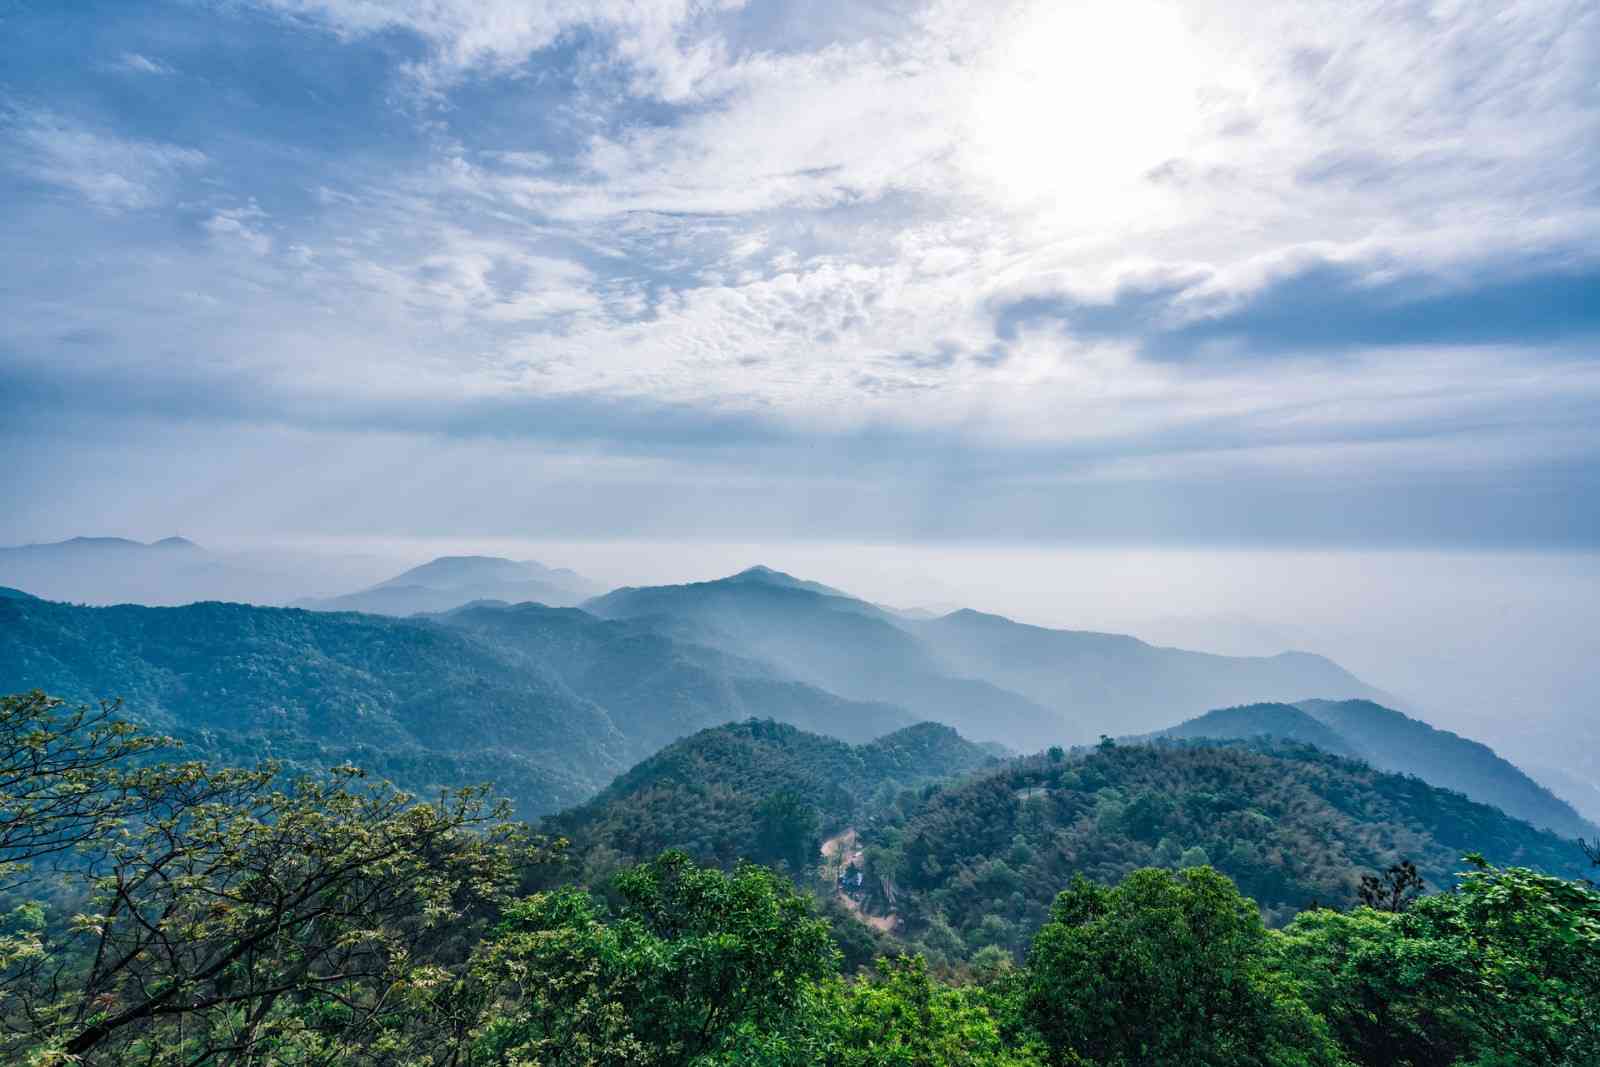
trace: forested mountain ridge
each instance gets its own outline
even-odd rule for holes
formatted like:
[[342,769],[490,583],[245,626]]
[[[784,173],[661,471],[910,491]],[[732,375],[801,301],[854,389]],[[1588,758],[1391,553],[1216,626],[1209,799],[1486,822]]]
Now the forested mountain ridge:
[[867,816],[899,788],[961,775],[999,762],[989,752],[942,725],[924,722],[854,746],[777,722],[752,720],[704,730],[678,741],[624,773],[588,804],[543,820],[542,828],[569,838],[580,855],[602,849],[615,859],[639,862],[669,848],[682,848],[698,859],[727,866],[742,858],[783,863],[796,875],[815,863],[820,836],[842,829],[853,819]]
[[1358,875],[1409,857],[1434,887],[1450,884],[1464,854],[1479,851],[1492,862],[1525,865],[1569,877],[1582,873],[1587,859],[1574,843],[1453,792],[1298,744],[1160,742],[1104,746],[1081,757],[1055,752],[1015,760],[956,782],[902,795],[861,831],[878,907],[899,914],[909,937],[920,938],[936,954],[954,958],[994,943],[1015,951],[1044,920],[1055,891],[1077,873],[1110,885],[1139,867],[1215,866],[1278,920],[1316,902],[1343,907],[1354,900]]
[[614,721],[643,756],[700,728],[752,717],[778,719],[847,741],[863,742],[917,721],[908,710],[888,703],[848,700],[791,678],[767,663],[734,655],[689,639],[692,631],[657,625],[657,620],[604,620],[580,610],[551,608],[536,604],[504,605],[478,604],[440,616],[436,621],[483,637],[557,673],[571,687],[606,707]]
[[1332,728],[1294,705],[1275,703],[1260,703],[1216,709],[1144,738],[1129,739],[1169,738],[1175,740],[1242,740],[1259,737],[1267,737],[1313,745],[1329,754],[1357,758],[1361,755],[1355,747]]
[[701,639],[731,653],[772,663],[790,676],[855,700],[887,702],[914,709],[919,717],[946,723],[971,739],[1000,741],[1020,747],[1038,747],[1054,742],[1073,729],[1058,714],[980,678],[951,674],[935,653],[874,605],[846,596],[816,591],[800,580],[765,569],[753,569],[729,578],[687,585],[620,589],[584,604],[584,609],[606,618],[664,619],[691,626]]
[[[1019,941],[999,911],[1027,898],[1003,870],[957,871],[935,892],[888,892],[912,944],[867,932],[837,900],[822,902],[767,866],[701,867],[683,852],[580,872],[599,876],[574,885],[561,845],[506,822],[473,790],[422,804],[350,771],[322,776],[159,762],[160,742],[114,721],[110,707],[70,707],[37,693],[0,698],[0,870],[10,908],[0,952],[0,1059],[110,1067],[261,1061],[381,1067],[427,1063],[753,1067],[1129,1067],[1134,1064],[1205,1064],[1211,1067],[1469,1067],[1525,1063],[1591,1067],[1600,1028],[1600,894],[1592,883],[1469,858],[1455,890],[1424,894],[1406,864],[1363,877],[1364,907],[1307,909],[1281,930],[1265,927],[1261,909],[1211,866],[1142,867],[1110,887],[1075,876],[1059,888],[1044,922]],[[921,725],[857,749],[767,722],[716,730],[635,777],[664,786],[710,766],[699,755],[726,750],[748,772],[766,763],[738,755],[742,739],[814,783],[820,769],[842,781],[967,764],[974,752],[945,727]],[[1131,780],[1110,764],[1252,753],[1211,746],[1108,747],[1083,759],[1055,751],[964,780],[901,791],[882,824],[916,805],[980,816],[965,799],[1045,767]],[[1136,803],[1095,813],[1131,832],[1160,813]],[[785,789],[757,817],[790,827],[803,802]],[[1028,785],[1027,804],[1088,782]],[[957,907],[977,894],[990,909],[975,925]],[[1370,808],[1369,795],[1339,788],[1344,807]],[[890,853],[880,844],[866,862],[882,870]],[[1286,759],[1330,760],[1303,746]],[[951,911],[926,912],[938,892]],[[1014,835],[1007,860],[1030,847]],[[1198,794],[1208,810],[1227,793]]]
[[1567,836],[1597,837],[1597,828],[1566,803],[1487,746],[1431,726],[1395,710],[1366,700],[1339,701],[1311,700],[1294,705],[1260,704],[1214,710],[1154,735],[1178,739],[1274,737],[1311,744],[1329,753],[1359,758],[1380,770],[1415,775],[1434,785],[1458,791],[1480,802],[1490,804],[1513,816]]
[[1381,769],[1409,773],[1498,807],[1515,816],[1567,835],[1596,836],[1596,825],[1582,818],[1575,809],[1485,744],[1430,725],[1388,707],[1366,700],[1336,701],[1317,699],[1301,701],[1296,706],[1322,721],[1359,748],[1364,759]]
[[[492,749],[514,770],[517,805],[529,814],[576,802],[630,762],[627,744],[601,707],[575,693],[558,678],[450,627],[353,614],[333,614],[208,602],[170,609],[127,606],[92,608],[38,601],[0,600],[0,690],[41,689],[74,700],[122,699],[126,716],[221,755],[275,752],[297,752],[315,766],[342,762],[351,749],[382,754],[386,760],[422,760],[449,772],[455,755],[476,757]],[[460,780],[398,778],[407,788],[467,784]]]
[[127,606],[92,608],[37,600],[0,599],[0,691],[44,690],[73,700],[123,699],[129,716],[229,759],[268,752],[318,767],[353,760],[420,791],[490,780],[531,817],[586,800],[624,769],[676,738],[714,724],[761,714],[862,742],[915,721],[909,712],[891,706],[850,701],[784,677],[768,665],[744,661],[653,632],[646,626],[533,605],[474,608],[434,619],[406,619],[216,603],[170,608]]
[[1384,698],[1382,693],[1321,656],[1292,652],[1269,657],[1231,657],[1157,647],[1124,635],[1049,629],[965,609],[929,620],[910,617],[767,568],[754,568],[726,579],[682,585],[619,589],[582,606],[606,617],[660,617],[701,628],[703,640],[736,653],[775,662],[795,676],[850,697],[896,703],[953,726],[972,739],[997,739],[1020,749],[1091,740],[1100,734],[1154,730],[1180,717],[1227,705],[1269,700],[1288,702],[1314,696]]

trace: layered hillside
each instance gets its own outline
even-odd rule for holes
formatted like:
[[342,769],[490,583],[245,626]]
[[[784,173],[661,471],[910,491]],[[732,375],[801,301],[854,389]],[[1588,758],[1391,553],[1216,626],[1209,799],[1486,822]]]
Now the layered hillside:
[[1362,700],[1337,702],[1316,700],[1293,705],[1261,704],[1214,710],[1157,734],[1175,739],[1272,737],[1311,744],[1329,753],[1358,758],[1381,770],[1415,775],[1435,786],[1456,790],[1480,802],[1493,805],[1514,816],[1566,836],[1595,836],[1596,828],[1565,802],[1483,744],[1431,726],[1390,708]]
[[847,700],[783,676],[769,665],[744,661],[627,623],[530,605],[513,608],[481,606],[432,620],[209,603],[173,608],[85,607],[28,599],[0,598],[0,692],[38,688],[74,700],[121,698],[130,716],[187,740],[201,751],[251,760],[267,753],[314,766],[351,761],[379,770],[390,768],[399,784],[419,790],[490,780],[528,816],[545,813],[585,800],[628,766],[677,738],[712,725],[760,715],[862,742],[915,721],[903,708]]
[[1232,657],[1154,646],[1125,635],[1051,629],[1021,624],[999,616],[964,609],[934,620],[906,624],[955,671],[986,679],[1059,712],[1071,722],[1089,728],[1073,740],[1088,740],[1101,733],[1124,734],[1156,729],[1182,716],[1224,706],[1267,701],[1290,702],[1311,698],[1383,698],[1383,694],[1324,657],[1292,651],[1269,657]]
[[[581,855],[600,849],[627,860],[645,860],[668,848],[683,848],[703,861],[727,865],[741,858],[775,860],[794,850],[796,866],[814,860],[817,841],[869,812],[899,788],[960,775],[998,762],[987,750],[964,739],[951,728],[927,722],[909,727],[861,745],[851,745],[775,722],[751,720],[702,731],[677,742],[625,773],[587,805],[545,820],[545,828],[570,838]],[[772,840],[788,833],[797,835],[794,840]],[[786,829],[779,817],[793,821]]]
[[1152,735],[1177,740],[1277,738],[1311,745],[1331,754],[1358,759],[1361,753],[1334,729],[1291,704],[1260,703],[1214,710]]
[[[507,762],[508,775],[493,776],[503,790],[516,786],[518,807],[531,813],[578,801],[631,761],[628,745],[603,708],[574,692],[552,673],[452,628],[365,616],[210,603],[171,608],[127,606],[92,608],[38,601],[4,600],[0,602],[0,691],[37,688],[72,700],[121,699],[129,717],[184,738],[205,752],[227,757],[290,753],[312,765],[340,762],[358,752],[379,753],[396,766],[429,759],[446,774],[461,759],[473,764],[490,752]],[[407,788],[464,784],[449,775],[444,781],[396,775]]]
[[960,956],[992,943],[1019,950],[1046,916],[1051,899],[1077,873],[1110,885],[1138,867],[1213,864],[1278,920],[1314,902],[1343,906],[1353,902],[1360,875],[1409,857],[1435,889],[1449,884],[1467,852],[1481,852],[1493,863],[1525,865],[1571,877],[1583,874],[1587,863],[1575,844],[1456,793],[1303,746],[1259,747],[1164,743],[1113,746],[1078,758],[1027,757],[939,789],[906,795],[863,830],[875,909],[896,914],[906,934],[947,956]]
[[767,661],[791,676],[852,699],[893,703],[914,710],[919,717],[942,722],[975,739],[999,741],[1020,747],[1040,747],[1060,740],[1064,731],[1060,715],[980,678],[953,674],[932,650],[873,605],[846,596],[819,592],[785,575],[763,569],[716,581],[677,586],[620,589],[583,605],[587,611],[609,618],[661,619],[691,628],[701,639],[733,654]]
[[703,727],[752,717],[776,719],[851,742],[866,741],[917,721],[905,708],[881,702],[854,701],[794,680],[766,662],[733,655],[687,639],[688,634],[656,626],[654,620],[603,620],[580,610],[548,608],[538,604],[502,605],[479,604],[439,617],[436,622],[467,632],[552,671],[574,689],[607,708],[613,721],[639,753],[646,754]]
[[1576,810],[1485,744],[1432,726],[1393,709],[1367,700],[1334,701],[1309,699],[1296,705],[1340,734],[1359,751],[1363,759],[1381,769],[1416,775],[1432,783],[1461,791],[1479,801],[1495,805],[1513,815],[1566,835],[1595,836],[1595,826],[1581,817]]
[[766,568],[755,568],[727,579],[676,586],[621,589],[583,605],[595,614],[616,618],[653,618],[691,629],[698,641],[781,665],[790,674],[849,697],[895,703],[957,728],[967,737],[999,741],[1024,750],[1158,728],[1184,716],[1224,705],[1311,698],[1379,697],[1383,694],[1322,657],[1297,652],[1268,657],[1230,657],[1155,647],[1128,636],[1041,628],[964,609],[929,621],[897,613]]

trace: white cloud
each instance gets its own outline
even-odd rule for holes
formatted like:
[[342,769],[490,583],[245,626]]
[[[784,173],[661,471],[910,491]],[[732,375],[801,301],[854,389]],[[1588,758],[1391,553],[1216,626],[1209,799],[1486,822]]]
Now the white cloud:
[[742,7],[744,0],[437,0],[258,0],[261,6],[328,25],[340,33],[355,36],[399,29],[418,35],[430,44],[430,57],[411,69],[427,89],[439,92],[473,69],[508,72],[578,28],[589,27],[614,36],[616,56],[634,69],[636,89],[674,101],[694,95],[701,80],[715,72],[724,58],[720,40],[714,35],[696,40],[684,40],[685,28],[722,11]]
[[164,201],[183,175],[208,163],[205,153],[171,144],[125,138],[89,129],[44,110],[16,110],[0,116],[0,130],[10,135],[13,146],[7,153],[11,169],[32,179],[69,190],[100,209],[111,213],[152,207]]
[[175,70],[170,66],[160,61],[136,52],[123,52],[116,64],[116,69],[129,73],[164,76],[174,74]]
[[[316,207],[306,220],[207,205],[208,253],[245,248],[222,269],[195,249],[160,274],[174,292],[215,292],[233,312],[216,343],[237,363],[320,388],[479,396],[601,396],[822,426],[940,427],[989,440],[1202,449],[1206,433],[1358,434],[1439,424],[1517,389],[1556,356],[1532,349],[1342,350],[1248,366],[1228,354],[1184,366],[1141,359],[1137,335],[1084,338],[1039,321],[1000,343],[995,309],[1025,297],[1107,304],[1125,288],[1188,287],[1174,319],[1218,314],[1309,264],[1335,262],[1372,277],[1409,271],[1462,278],[1499,259],[1591,255],[1600,215],[1592,203],[1600,161],[1579,150],[1594,134],[1593,46],[1562,4],[1304,3],[1270,8],[1208,1],[931,3],[849,39],[819,31],[804,47],[754,47],[727,4],[425,0],[269,0],[273,9],[352,39],[398,30],[419,34],[428,52],[417,73],[440,100],[422,113],[432,151],[421,165],[363,175],[354,167],[307,179]],[[156,204],[205,157],[168,145],[93,135],[51,120],[13,126],[35,148],[28,170],[112,210]],[[595,30],[594,51],[554,109],[588,135],[575,152],[501,121],[486,128],[474,94],[546,93],[540,53],[582,29]],[[1589,379],[1539,372],[1528,388],[1594,399]],[[146,329],[144,351],[180,348],[158,319],[126,315],[120,330]]]
[[232,243],[262,257],[272,251],[273,239],[264,229],[263,221],[268,217],[253,200],[243,207],[217,209],[202,223],[202,227],[215,239],[224,243]]

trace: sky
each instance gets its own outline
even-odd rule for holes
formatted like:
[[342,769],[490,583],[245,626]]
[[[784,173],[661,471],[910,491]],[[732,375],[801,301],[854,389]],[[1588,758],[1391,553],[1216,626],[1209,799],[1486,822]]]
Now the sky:
[[[1356,585],[1384,590],[1309,635],[1328,644],[1376,611],[1407,620],[1408,643],[1363,631],[1400,671],[1430,650],[1421,605],[1448,612],[1454,650],[1421,688],[1457,692],[1473,648],[1557,646],[1561,692],[1593,681],[1595,558],[1600,538],[1600,5],[1591,0],[1263,3],[1141,0],[0,0],[0,440],[8,484],[0,544],[99,534],[259,543],[564,544],[571,563],[673,575],[733,559],[725,545],[787,546],[788,559],[871,584],[895,558],[922,560],[958,594],[1043,621],[1182,615],[1192,641],[1285,632]],[[1565,605],[1531,636],[1511,625],[1554,597]],[[1123,603],[1103,577],[1139,573]],[[1509,590],[1518,612],[1464,584]]]
[[0,244],[0,410],[14,487],[0,537],[12,543],[81,533],[616,537],[794,537],[1249,544],[1593,548],[1600,537],[1595,440],[1600,433],[1600,13],[1594,3],[1246,3],[596,0],[0,0]]

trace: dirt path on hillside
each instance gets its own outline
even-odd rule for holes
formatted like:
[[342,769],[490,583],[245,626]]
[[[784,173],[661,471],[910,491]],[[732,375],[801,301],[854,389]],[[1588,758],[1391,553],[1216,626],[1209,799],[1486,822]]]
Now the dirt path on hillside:
[[[856,830],[852,828],[823,842],[820,851],[825,862],[832,872],[842,871],[853,865],[863,870],[863,856]],[[835,894],[840,903],[863,923],[882,933],[891,933],[898,923],[898,917],[892,914],[885,916],[877,916],[866,913],[859,902],[835,886]]]

